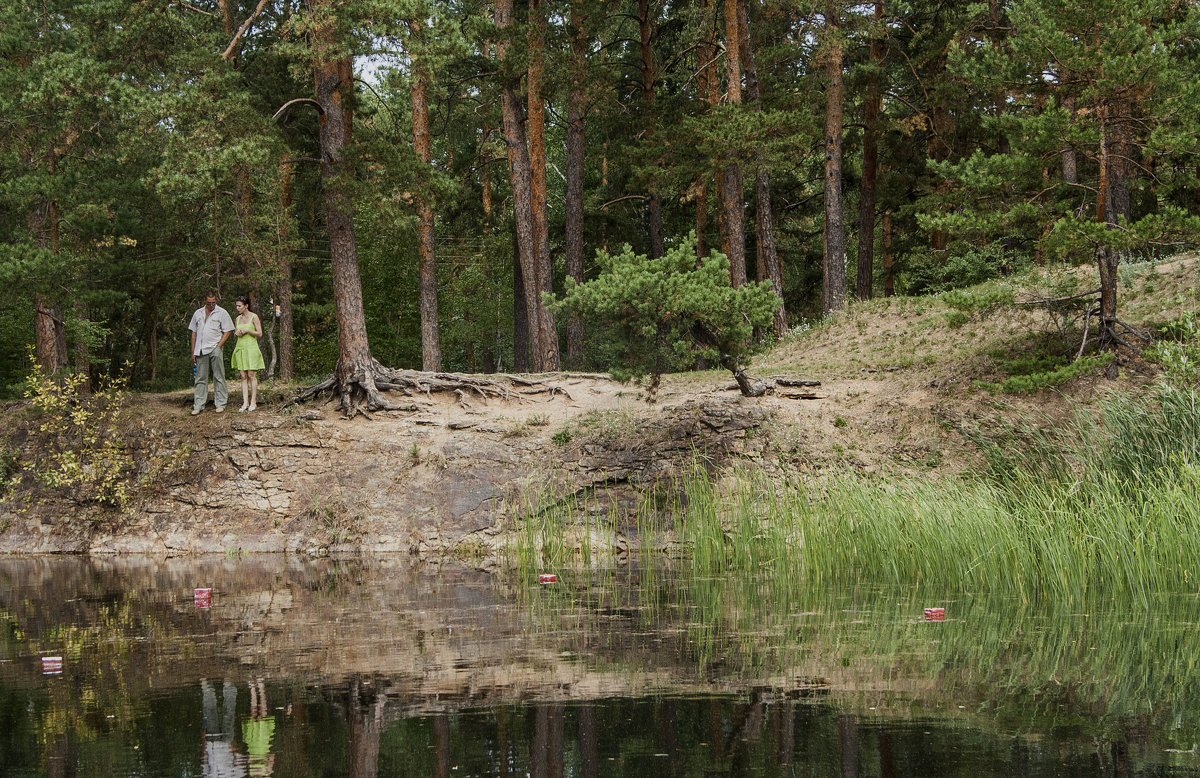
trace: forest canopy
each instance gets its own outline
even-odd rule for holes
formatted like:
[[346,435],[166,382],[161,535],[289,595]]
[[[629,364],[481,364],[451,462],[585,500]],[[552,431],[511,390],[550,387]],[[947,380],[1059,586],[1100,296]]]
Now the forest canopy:
[[263,351],[282,378],[324,379],[365,407],[380,402],[371,382],[392,367],[474,372],[621,368],[622,348],[546,301],[594,278],[614,255],[662,258],[686,241],[688,257],[722,256],[730,289],[756,283],[781,302],[757,338],[782,337],[792,325],[836,311],[853,298],[945,291],[1042,264],[1092,265],[1100,288],[1096,326],[1119,341],[1118,263],[1197,241],[1200,217],[1200,10],[1195,3],[1163,0],[814,3],[803,0],[462,0],[94,0],[9,0],[0,11],[0,391],[13,393],[34,359],[45,369],[99,378],[119,373],[140,390],[172,389],[190,384],[186,324],[207,290],[252,297],[268,331]]

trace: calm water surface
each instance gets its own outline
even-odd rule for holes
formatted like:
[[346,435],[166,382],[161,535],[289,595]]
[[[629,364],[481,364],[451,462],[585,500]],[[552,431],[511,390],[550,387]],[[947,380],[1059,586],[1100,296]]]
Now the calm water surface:
[[[993,776],[1194,775],[1200,772],[1200,603],[1193,593],[1132,602],[1095,596],[1070,603],[1038,603],[869,587],[782,593],[767,580],[696,580],[668,570],[627,567],[560,574],[555,584],[452,565],[412,567],[407,560],[299,560],[275,556],[189,560],[0,559],[0,776],[738,776]],[[926,622],[924,607],[945,607],[946,622]],[[209,607],[198,607],[195,588],[212,588]]]

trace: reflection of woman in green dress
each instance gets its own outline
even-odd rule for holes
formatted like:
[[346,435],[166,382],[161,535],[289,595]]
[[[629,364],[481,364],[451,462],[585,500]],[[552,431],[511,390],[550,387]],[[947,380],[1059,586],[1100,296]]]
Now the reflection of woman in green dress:
[[263,369],[265,365],[258,343],[263,334],[261,322],[257,314],[251,311],[249,300],[245,295],[238,297],[235,303],[236,315],[234,333],[237,339],[231,362],[233,369],[240,371],[243,403],[239,411],[254,411],[256,407],[258,370]]
[[273,774],[274,756],[270,751],[275,728],[275,718],[269,709],[263,679],[259,678],[249,686],[251,703],[250,718],[242,722],[242,733],[247,752],[248,773],[251,778],[265,778]]

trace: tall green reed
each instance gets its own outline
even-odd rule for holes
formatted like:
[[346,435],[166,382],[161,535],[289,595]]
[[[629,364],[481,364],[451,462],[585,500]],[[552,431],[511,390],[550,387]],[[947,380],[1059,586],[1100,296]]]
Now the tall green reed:
[[1200,429],[1194,392],[1167,388],[1149,400],[1115,396],[1093,416],[1078,415],[1072,425],[1058,431],[1027,423],[1021,439],[988,451],[989,475],[983,478],[923,480],[895,476],[885,479],[843,475],[798,484],[747,471],[732,477],[733,486],[719,486],[696,470],[681,490],[689,496],[684,514],[676,519],[676,529],[685,539],[694,571],[705,574],[728,571],[770,571],[781,590],[808,584],[875,581],[1016,593],[1026,597],[1053,595],[1077,598],[1091,588],[1138,593],[1200,586],[1200,466]]

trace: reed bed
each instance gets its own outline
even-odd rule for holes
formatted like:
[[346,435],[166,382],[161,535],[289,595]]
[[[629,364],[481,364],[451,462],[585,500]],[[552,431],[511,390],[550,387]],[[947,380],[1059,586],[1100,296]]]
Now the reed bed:
[[[989,466],[973,477],[928,479],[894,476],[834,475],[815,480],[779,479],[750,468],[723,473],[719,481],[699,463],[644,506],[630,550],[645,558],[670,549],[682,552],[694,576],[718,576],[732,572],[770,575],[772,597],[818,584],[874,583],[930,586],[934,589],[1075,598],[1091,590],[1122,592],[1144,597],[1153,592],[1200,591],[1200,419],[1196,391],[1163,385],[1150,397],[1117,396],[1059,429],[1034,419],[979,441]],[[600,550],[592,540],[612,535],[603,505],[573,500],[549,504],[534,493],[521,500],[528,506],[509,559],[510,566],[588,565]]]
[[1011,434],[1009,450],[992,441],[989,472],[973,478],[929,480],[835,476],[811,483],[780,482],[749,471],[733,478],[733,487],[722,489],[698,470],[677,490],[686,497],[676,524],[698,575],[732,571],[767,571],[783,589],[821,582],[927,583],[936,588],[1074,597],[1094,588],[1145,595],[1154,591],[1200,590],[1200,426],[1195,391],[1165,387],[1152,399],[1113,398],[1095,415],[1079,415],[1071,425],[1054,432],[1029,424],[1023,435]]

